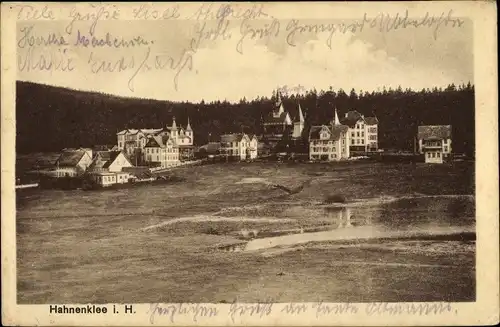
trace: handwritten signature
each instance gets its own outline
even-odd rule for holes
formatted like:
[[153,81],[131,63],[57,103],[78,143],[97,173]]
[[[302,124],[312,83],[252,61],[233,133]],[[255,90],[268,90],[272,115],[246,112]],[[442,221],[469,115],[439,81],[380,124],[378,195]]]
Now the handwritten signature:
[[150,323],[153,324],[156,316],[167,316],[173,324],[175,320],[175,317],[179,315],[184,316],[188,316],[193,320],[191,321],[197,322],[198,317],[212,317],[217,316],[219,312],[218,308],[214,305],[205,305],[197,303],[186,303],[172,304],[164,305],[156,303],[157,304],[151,304],[148,312],[150,315]]

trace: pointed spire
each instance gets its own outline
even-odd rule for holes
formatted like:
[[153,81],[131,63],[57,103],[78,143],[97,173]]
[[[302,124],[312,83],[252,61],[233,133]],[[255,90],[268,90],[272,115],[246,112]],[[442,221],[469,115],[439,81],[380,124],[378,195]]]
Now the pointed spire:
[[340,125],[339,116],[338,118],[337,108],[335,108],[335,112],[334,125]]
[[281,96],[279,89],[278,89],[276,93],[277,100],[276,101],[276,107],[277,107],[282,105],[282,101]]
[[192,129],[190,123],[189,117],[188,116],[187,128],[186,126],[186,131],[192,131]]
[[171,129],[173,130],[177,130],[176,119],[175,121],[175,116],[174,116],[172,121],[172,125]]
[[304,116],[301,108],[300,101],[298,106],[299,112],[299,122],[304,123],[304,120],[305,122]]

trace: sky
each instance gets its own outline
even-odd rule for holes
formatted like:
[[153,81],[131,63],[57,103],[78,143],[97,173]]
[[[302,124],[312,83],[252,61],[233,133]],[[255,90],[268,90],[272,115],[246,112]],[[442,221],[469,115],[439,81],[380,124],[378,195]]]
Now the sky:
[[[193,20],[189,19],[140,21],[136,20],[100,21],[93,30],[88,22],[77,22],[70,26],[68,20],[17,22],[17,79],[27,81],[123,96],[176,101],[199,101],[252,99],[259,96],[270,96],[276,88],[286,86],[289,90],[334,89],[373,91],[401,86],[417,89],[473,82],[473,36],[472,21],[465,19],[460,27],[442,24],[438,27],[401,28],[389,31],[365,27],[361,30],[306,32],[311,27],[361,23],[363,16],[347,19],[296,19],[292,17],[275,19],[269,12],[256,19]],[[142,40],[142,45],[133,47],[83,46],[85,39],[91,40],[92,35],[98,39]],[[63,37],[66,44],[39,44]],[[40,69],[40,61],[53,64],[49,69]],[[258,37],[266,25],[269,36]],[[216,36],[206,33],[211,30],[220,32]],[[62,71],[66,66],[72,71]]]

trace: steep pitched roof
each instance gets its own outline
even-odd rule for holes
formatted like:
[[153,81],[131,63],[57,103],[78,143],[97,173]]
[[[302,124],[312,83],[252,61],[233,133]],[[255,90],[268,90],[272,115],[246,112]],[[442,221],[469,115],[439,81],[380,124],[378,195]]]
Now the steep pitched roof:
[[121,151],[98,151],[95,156],[89,168],[90,170],[99,169],[107,169],[115,161],[118,156],[122,153],[126,160],[130,163],[132,164],[129,158]]
[[451,138],[451,136],[452,130],[451,125],[428,125],[426,126],[418,126],[418,138],[421,139],[444,139]]
[[[109,167],[116,159],[122,152],[120,151],[108,151],[108,156],[109,156],[108,160],[104,163],[103,167],[104,169],[109,168]],[[127,156],[125,155],[123,156],[131,163]]]
[[241,142],[243,139],[244,137],[248,138],[250,137],[246,134],[242,133],[236,133],[232,134],[227,134],[221,135],[221,143],[237,142]]
[[61,167],[76,167],[79,162],[80,162],[84,155],[88,155],[85,151],[81,150],[64,150],[56,161],[56,165],[60,166]]
[[174,140],[167,135],[162,136],[156,135],[154,135],[149,138],[147,143],[146,143],[145,147],[158,147],[163,148],[167,146],[167,142],[169,141],[173,142],[173,143],[175,147],[175,143]]
[[378,119],[375,117],[365,117],[364,119],[366,124],[369,125],[374,125],[378,124]]
[[347,112],[346,116],[341,119],[340,120],[341,124],[349,126],[350,128],[354,127],[356,123],[360,120],[362,120],[368,125],[374,125],[378,124],[378,119],[375,117],[365,117],[360,113],[356,110],[352,110]]
[[363,120],[363,118],[361,114],[357,111],[356,110],[352,110],[348,112],[347,113],[345,117],[344,117],[340,120],[341,124],[346,125],[352,128],[360,119]]
[[330,126],[323,125],[319,126],[312,126],[310,130],[309,136],[309,140],[321,140],[320,135],[321,131],[326,130],[329,134],[329,136],[328,140],[335,141],[339,140],[341,136],[342,133],[346,133],[348,130],[348,126],[344,125],[334,125]]

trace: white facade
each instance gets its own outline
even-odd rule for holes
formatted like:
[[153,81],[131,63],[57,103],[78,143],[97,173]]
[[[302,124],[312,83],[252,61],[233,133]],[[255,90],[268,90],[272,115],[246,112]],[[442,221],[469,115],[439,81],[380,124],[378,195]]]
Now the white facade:
[[430,125],[426,126],[418,126],[418,143],[419,153],[424,155],[425,161],[427,163],[443,163],[452,153],[451,125]]
[[164,128],[154,129],[128,129],[120,131],[117,135],[117,144],[118,150],[124,150],[128,156],[138,155],[143,157],[145,154],[143,150],[151,137],[156,136],[167,136],[173,140],[177,146],[192,146],[194,143],[194,134],[190,124],[189,117],[188,119],[186,128],[177,125],[175,118],[173,116],[172,125]]
[[311,127],[309,142],[309,159],[313,161],[336,161],[345,160],[350,157],[349,140],[349,135],[347,126],[341,125],[337,125],[329,126],[323,125],[321,126],[315,126]]
[[64,150],[56,161],[55,166],[50,175],[54,177],[73,177],[78,176],[84,174],[87,169],[92,163],[92,150],[86,149],[79,149],[77,150]]
[[251,136],[244,134],[227,134],[221,136],[220,154],[240,160],[255,159],[258,155],[258,141],[255,135]]
[[92,179],[99,185],[103,187],[107,187],[116,184],[123,184],[128,182],[130,177],[129,173],[122,172],[114,173],[103,172],[99,173],[96,173],[92,174]]
[[160,137],[156,136],[150,138],[144,149],[144,161],[150,163],[157,163],[159,167],[165,168],[179,165],[179,148],[173,140],[167,136]]
[[366,117],[356,111],[350,111],[346,113],[342,123],[349,127],[350,141],[351,151],[357,151],[372,152],[378,150],[378,121],[376,117]]

